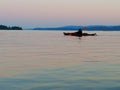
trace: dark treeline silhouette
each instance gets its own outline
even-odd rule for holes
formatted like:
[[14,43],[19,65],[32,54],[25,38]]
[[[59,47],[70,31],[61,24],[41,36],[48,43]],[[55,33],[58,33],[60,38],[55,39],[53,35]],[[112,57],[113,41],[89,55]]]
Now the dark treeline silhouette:
[[22,27],[14,26],[10,27],[9,25],[9,27],[4,25],[0,25],[0,30],[22,30]]

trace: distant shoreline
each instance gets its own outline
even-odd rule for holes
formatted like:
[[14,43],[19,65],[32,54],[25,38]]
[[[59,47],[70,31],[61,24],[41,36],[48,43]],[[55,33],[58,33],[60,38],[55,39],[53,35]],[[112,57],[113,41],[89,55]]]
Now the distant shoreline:
[[0,30],[22,30],[22,27],[16,26],[12,26],[0,25]]
[[[120,25],[115,26],[111,26],[97,25],[93,25],[89,26],[85,26],[87,28],[84,30],[91,31],[120,31]],[[77,30],[83,27],[83,26],[61,26],[63,27],[59,27],[45,28],[34,28],[31,30]]]

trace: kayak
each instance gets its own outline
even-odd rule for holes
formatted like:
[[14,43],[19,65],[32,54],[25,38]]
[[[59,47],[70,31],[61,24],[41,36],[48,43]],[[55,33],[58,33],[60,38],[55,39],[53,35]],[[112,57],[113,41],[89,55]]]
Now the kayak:
[[[78,34],[74,33],[67,32],[63,32],[64,35],[67,36],[76,36],[80,37]],[[82,33],[82,36],[96,36],[97,34],[96,33],[90,34],[86,33]]]
[[83,33],[82,36],[97,36],[97,34],[95,33],[90,34],[86,33]]

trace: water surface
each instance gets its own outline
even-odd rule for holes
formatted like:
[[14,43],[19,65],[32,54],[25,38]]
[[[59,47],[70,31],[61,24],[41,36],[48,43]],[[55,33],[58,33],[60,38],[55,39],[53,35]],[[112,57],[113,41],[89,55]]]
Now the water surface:
[[120,88],[120,53],[120,32],[104,31],[93,31],[87,33],[92,33],[96,32],[99,36],[80,37],[82,38],[67,36],[67,37],[63,35],[62,31],[0,31],[0,89],[3,90],[119,90]]

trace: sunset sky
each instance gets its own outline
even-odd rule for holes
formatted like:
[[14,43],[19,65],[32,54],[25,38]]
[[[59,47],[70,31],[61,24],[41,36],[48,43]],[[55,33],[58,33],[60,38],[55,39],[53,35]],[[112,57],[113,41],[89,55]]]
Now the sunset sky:
[[0,24],[9,25],[16,25],[21,26],[25,28],[38,27],[51,27],[55,26],[74,25],[120,25],[120,0],[0,0]]

